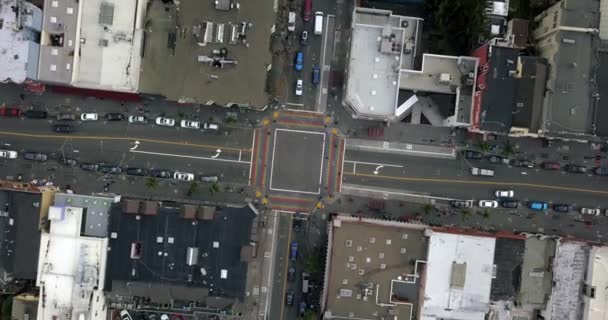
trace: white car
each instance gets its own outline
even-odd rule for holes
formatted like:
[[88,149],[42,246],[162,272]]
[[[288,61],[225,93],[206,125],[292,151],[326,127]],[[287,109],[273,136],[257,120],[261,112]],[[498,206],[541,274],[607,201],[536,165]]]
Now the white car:
[[601,210],[598,208],[581,208],[581,212],[582,214],[595,215],[600,215]]
[[199,121],[185,120],[181,120],[180,126],[183,128],[195,129],[199,129],[200,127],[200,123]]
[[514,197],[514,191],[512,190],[498,190],[495,192],[495,196],[499,198],[510,198]]
[[131,123],[143,124],[147,123],[147,119],[145,116],[141,115],[130,115],[128,118],[128,122]]
[[13,159],[17,158],[17,153],[16,151],[6,150],[0,150],[0,158],[4,158]]
[[81,120],[84,121],[97,121],[98,119],[98,114],[96,113],[85,113],[81,114]]
[[163,126],[167,126],[171,127],[175,125],[175,120],[171,118],[161,117],[157,117],[155,122],[156,122],[157,125]]
[[295,94],[298,96],[301,96],[303,93],[303,80],[298,78],[295,90]]
[[174,174],[174,178],[175,180],[186,181],[193,181],[195,177],[194,178],[194,174],[190,173],[180,172],[175,172]]
[[479,207],[484,208],[497,208],[498,206],[498,202],[493,200],[480,200],[479,203]]
[[203,129],[206,130],[217,130],[219,129],[219,125],[218,124],[210,123],[204,123],[203,125]]
[[121,310],[120,313],[121,320],[133,320],[133,319],[127,310]]

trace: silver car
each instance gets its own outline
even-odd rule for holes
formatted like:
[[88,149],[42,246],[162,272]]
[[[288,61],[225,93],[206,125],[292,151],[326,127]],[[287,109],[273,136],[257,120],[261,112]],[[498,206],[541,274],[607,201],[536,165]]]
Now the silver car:
[[0,150],[0,158],[14,159],[17,158],[18,155],[16,151],[6,150]]
[[155,122],[156,122],[157,125],[164,126],[173,127],[175,124],[175,120],[171,118],[161,117],[157,117]]

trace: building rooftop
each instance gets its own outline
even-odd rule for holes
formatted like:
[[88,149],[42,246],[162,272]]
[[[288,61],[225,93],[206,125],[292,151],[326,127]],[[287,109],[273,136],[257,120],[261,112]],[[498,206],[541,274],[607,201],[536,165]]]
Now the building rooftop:
[[397,222],[337,216],[332,221],[329,231],[328,255],[323,300],[325,319],[337,318],[378,319],[389,317],[393,319],[417,319],[420,278],[420,263],[424,260],[427,249],[427,239],[424,234],[424,226]]
[[523,257],[525,246],[525,241],[520,239],[497,238],[494,255],[494,263],[496,266],[496,276],[492,279],[491,292],[491,301],[510,300],[515,299],[520,288],[521,272],[523,261]]
[[513,127],[527,128],[531,132],[536,134],[541,127],[543,103],[545,92],[548,67],[547,61],[544,58],[520,56],[518,60],[517,81],[516,86],[515,103],[513,112],[512,123]]
[[495,238],[437,232],[433,232],[430,236],[426,273],[426,282],[424,286],[424,301],[421,319],[425,320],[440,319],[483,320],[489,309],[491,285],[494,271],[494,264]]
[[17,83],[23,83],[27,78],[36,80],[39,50],[38,38],[42,27],[42,10],[30,3],[22,0],[0,0],[0,43],[0,81],[11,81]]
[[39,76],[41,80],[86,88],[128,92],[138,91],[139,73],[141,61],[141,47],[143,40],[142,17],[145,6],[144,2],[111,0],[89,0],[85,1],[67,0],[45,0],[45,6],[43,30],[50,35],[42,39],[42,46],[40,58]]
[[554,283],[546,310],[546,318],[556,320],[574,320],[581,319],[582,315],[582,291],[588,259],[588,250],[585,243],[573,242],[562,242],[558,244],[555,258],[552,266],[554,273],[553,279]]
[[[42,203],[42,194],[16,191],[0,190],[0,229],[0,269],[4,270],[10,278],[21,279],[28,279],[32,280],[36,279],[38,255],[40,240],[40,216]],[[0,278],[0,284],[4,280]]]
[[[608,308],[607,304],[608,298],[608,292],[604,289],[608,287],[608,247],[597,247],[593,246],[589,255],[589,261],[586,273],[585,284],[585,294],[583,315],[583,319],[604,319],[608,317]],[[593,294],[591,294],[591,290],[593,290]]]
[[519,304],[524,305],[529,305],[541,308],[545,306],[552,289],[553,273],[551,270],[551,264],[555,255],[556,243],[554,239],[542,239],[534,236],[526,239],[524,258],[524,262],[522,268],[522,274],[521,287],[518,299]]
[[[162,95],[171,100],[195,103],[214,103],[225,105],[234,103],[260,108],[266,106],[269,100],[266,90],[267,84],[274,87],[275,83],[267,83],[268,68],[272,63],[270,39],[275,23],[275,12],[273,0],[239,1],[239,9],[217,10],[213,1],[183,0],[174,5],[166,5],[159,1],[151,2],[147,13],[145,30],[146,36],[140,79],[140,88],[142,92]],[[219,49],[226,49],[227,53],[221,58],[219,54]],[[278,86],[284,89],[284,83]]]
[[48,218],[50,222],[50,230],[41,234],[41,247],[38,265],[38,276],[36,284],[40,289],[40,300],[38,306],[38,319],[46,320],[57,319],[104,319],[106,311],[103,293],[106,262],[108,251],[108,239],[84,236],[82,232],[83,226],[83,208],[58,206],[53,206],[49,208]]
[[[114,281],[107,283],[108,290],[112,291],[111,295],[118,295],[117,292],[144,293],[155,302],[164,303],[170,299],[195,297],[200,301],[204,301],[208,295],[243,299],[245,292],[248,263],[241,260],[241,249],[250,244],[252,223],[255,215],[249,207],[241,208],[223,208],[198,220],[183,217],[178,210],[161,207],[155,214],[123,213],[120,207],[114,207],[111,215],[110,234],[110,249],[107,278]],[[163,287],[167,290],[146,290],[145,287]]]

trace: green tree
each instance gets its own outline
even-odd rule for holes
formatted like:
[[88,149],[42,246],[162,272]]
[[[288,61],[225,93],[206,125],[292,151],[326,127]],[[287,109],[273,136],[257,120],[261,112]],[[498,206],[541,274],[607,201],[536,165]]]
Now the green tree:
[[492,147],[488,142],[481,140],[478,141],[478,146],[481,151],[485,153],[486,152],[490,151],[491,147]]
[[425,203],[422,207],[422,210],[425,215],[427,215],[431,214],[432,210],[433,210],[433,206],[429,203]]
[[307,310],[304,315],[303,319],[306,320],[315,320],[319,319],[319,314],[316,312],[312,310]]
[[221,189],[218,183],[216,182],[214,183],[213,183],[209,186],[209,190],[211,194],[214,194],[221,191]]
[[514,146],[511,142],[510,140],[505,140],[504,144],[503,145],[503,155],[507,156],[508,157],[514,154]]
[[0,318],[5,319],[9,319],[11,318],[12,308],[12,303],[13,299],[12,296],[5,296],[5,298],[2,302],[0,316]]
[[321,256],[318,251],[314,251],[316,252],[306,255],[306,256],[304,260],[304,270],[309,273],[312,274],[320,273],[322,270],[322,260]]
[[432,32],[440,36],[440,40],[446,43],[448,47],[442,48],[445,53],[459,55],[468,55],[473,47],[477,42],[479,37],[484,32],[485,20],[484,12],[486,4],[486,0],[426,0],[426,11],[432,13],[429,20],[432,27]]
[[186,195],[189,197],[198,192],[199,188],[199,183],[196,181],[192,181],[189,186],[188,191],[187,189]]
[[482,215],[483,218],[488,219],[489,219],[490,215],[490,212],[486,209],[484,209],[484,210],[481,215]]
[[462,209],[461,212],[461,218],[462,222],[463,222],[467,221],[470,217],[471,216],[471,212],[470,211],[466,209]]
[[152,190],[156,190],[159,188],[159,184],[158,180],[154,177],[147,177],[145,180],[145,184],[146,188],[150,191]]

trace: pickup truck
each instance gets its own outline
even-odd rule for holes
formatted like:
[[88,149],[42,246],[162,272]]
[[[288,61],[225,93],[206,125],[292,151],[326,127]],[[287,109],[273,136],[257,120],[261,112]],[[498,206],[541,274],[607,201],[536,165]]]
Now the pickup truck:
[[478,168],[475,167],[471,169],[471,174],[476,176],[480,176],[493,177],[494,175],[494,170],[488,169],[486,169]]

